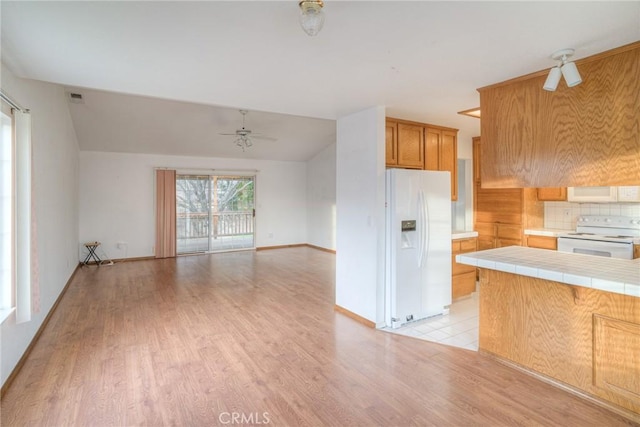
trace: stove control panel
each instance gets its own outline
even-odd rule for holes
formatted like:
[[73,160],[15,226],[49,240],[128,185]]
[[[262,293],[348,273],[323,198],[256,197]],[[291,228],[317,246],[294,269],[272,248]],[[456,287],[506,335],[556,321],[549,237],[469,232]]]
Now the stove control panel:
[[640,218],[620,216],[602,216],[590,215],[588,216],[579,216],[577,222],[577,226],[582,227],[594,227],[615,228],[619,228],[636,230],[640,230]]

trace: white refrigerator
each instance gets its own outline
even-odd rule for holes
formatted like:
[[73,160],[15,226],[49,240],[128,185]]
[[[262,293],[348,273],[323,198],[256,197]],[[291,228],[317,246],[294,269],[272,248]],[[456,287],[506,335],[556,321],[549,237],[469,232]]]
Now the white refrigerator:
[[397,328],[409,322],[436,315],[448,313],[451,302],[451,183],[449,172],[396,169],[388,169],[386,173],[386,267],[385,278],[386,284],[385,307],[386,323],[388,327]]

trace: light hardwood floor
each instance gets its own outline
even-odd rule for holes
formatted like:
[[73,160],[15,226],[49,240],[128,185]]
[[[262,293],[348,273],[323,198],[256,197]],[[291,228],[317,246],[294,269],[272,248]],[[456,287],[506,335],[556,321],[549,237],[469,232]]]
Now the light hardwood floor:
[[1,426],[61,426],[160,425],[194,426],[231,425],[232,420],[283,426],[527,425],[606,426],[629,425],[623,418],[476,353],[371,329],[334,311],[334,254],[303,247],[255,252],[241,252],[122,263],[100,267],[85,267],[78,273],[26,363],[2,400]]

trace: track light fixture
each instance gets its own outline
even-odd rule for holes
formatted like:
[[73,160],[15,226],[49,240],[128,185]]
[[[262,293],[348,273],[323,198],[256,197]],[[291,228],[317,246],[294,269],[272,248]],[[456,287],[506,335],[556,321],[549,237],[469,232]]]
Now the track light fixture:
[[563,76],[568,87],[572,87],[581,83],[582,79],[574,62],[570,62],[566,61],[574,54],[574,49],[564,49],[554,53],[551,57],[553,59],[561,62],[560,64],[552,68],[551,69],[543,87],[544,90],[551,91],[555,91],[562,75]]
[[310,36],[314,36],[318,34],[322,28],[324,23],[323,0],[303,0],[299,2],[300,12],[300,24],[304,31]]

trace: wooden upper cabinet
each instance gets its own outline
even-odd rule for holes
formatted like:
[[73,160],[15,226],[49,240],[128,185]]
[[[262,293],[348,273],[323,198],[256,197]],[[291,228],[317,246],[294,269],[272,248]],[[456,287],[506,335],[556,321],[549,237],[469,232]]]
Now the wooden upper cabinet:
[[457,131],[451,131],[443,130],[439,155],[439,170],[444,171],[449,171],[451,174],[451,186],[452,200],[458,200],[458,185],[457,162]]
[[575,62],[584,81],[569,89],[563,79],[554,93],[542,89],[548,74],[546,70],[498,84],[479,89],[482,114],[481,126],[482,142],[482,187],[503,188],[637,185],[640,181],[640,100],[640,41]]
[[547,187],[545,188],[537,188],[537,197],[539,201],[567,201],[567,191],[566,187]]
[[451,173],[451,188],[452,200],[457,200],[458,195],[457,160],[457,130],[432,127],[427,126],[424,130],[425,136],[425,170],[448,171]]
[[397,165],[401,167],[422,169],[424,165],[424,134],[422,126],[402,123],[397,123]]
[[449,171],[451,175],[451,200],[457,200],[458,194],[457,157],[457,129],[443,127],[391,118],[386,119],[386,166],[391,167],[421,169],[439,171]]
[[441,143],[441,139],[442,135],[440,130],[432,128],[425,128],[425,150],[426,154],[425,169],[435,171],[439,170],[439,152]]
[[398,164],[397,159],[397,123],[392,121],[386,120],[386,134],[385,141],[386,147],[385,151],[386,155],[386,166],[395,166]]

